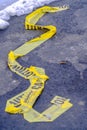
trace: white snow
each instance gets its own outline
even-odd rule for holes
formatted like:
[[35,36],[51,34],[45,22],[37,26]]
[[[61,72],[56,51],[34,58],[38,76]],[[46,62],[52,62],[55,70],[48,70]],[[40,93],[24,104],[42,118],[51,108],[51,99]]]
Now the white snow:
[[7,7],[3,10],[0,11],[0,29],[4,29],[8,27],[6,26],[9,25],[9,22],[7,22],[10,18],[12,16],[20,16],[26,14],[27,14],[33,11],[33,9],[37,8],[38,7],[42,6],[46,4],[48,4],[54,1],[57,1],[55,0],[18,0],[18,1]]
[[0,19],[0,29],[4,29],[8,27],[9,25],[9,23],[4,20]]

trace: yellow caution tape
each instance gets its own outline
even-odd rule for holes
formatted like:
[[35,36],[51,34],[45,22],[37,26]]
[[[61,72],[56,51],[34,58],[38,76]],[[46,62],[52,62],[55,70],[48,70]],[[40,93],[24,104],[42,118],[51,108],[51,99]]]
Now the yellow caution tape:
[[53,105],[44,111],[45,112],[40,113],[34,110],[35,109],[30,109],[29,111],[24,113],[24,117],[27,121],[32,122],[52,122],[53,121],[66,111],[73,106],[69,101],[69,99],[65,99],[65,98],[59,96],[55,96],[53,100],[51,102]]
[[31,66],[28,68],[22,66],[16,61],[17,59],[18,58],[23,56],[30,52],[37,47],[53,36],[56,32],[56,27],[51,25],[45,26],[36,25],[37,22],[45,13],[50,12],[55,12],[65,10],[69,8],[68,6],[58,7],[53,7],[45,6],[36,10],[30,14],[26,16],[25,23],[25,29],[30,30],[28,29],[37,30],[46,30],[46,32],[39,36],[25,43],[14,51],[10,51],[8,55],[8,65],[11,70],[22,77],[30,81],[30,85],[28,89],[12,98],[8,100],[6,106],[5,110],[6,112],[15,114],[16,113],[21,113],[23,114],[25,119],[30,122],[49,122],[54,120],[55,119],[71,107],[72,107],[72,105],[69,101],[69,99],[61,98],[63,97],[56,96],[51,102],[53,105],[42,113],[40,113],[36,111],[32,108],[34,104],[38,97],[41,93],[44,88],[44,85],[46,81],[49,77],[45,74],[45,72],[43,68],[39,68],[34,66]]

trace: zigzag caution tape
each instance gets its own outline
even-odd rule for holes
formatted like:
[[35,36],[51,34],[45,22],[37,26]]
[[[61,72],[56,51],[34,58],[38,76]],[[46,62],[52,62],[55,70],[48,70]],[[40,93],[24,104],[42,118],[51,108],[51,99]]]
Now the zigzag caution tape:
[[12,71],[24,78],[30,81],[30,85],[27,90],[24,91],[12,98],[8,100],[6,106],[5,111],[9,113],[15,114],[18,113],[23,114],[25,120],[29,121],[30,122],[50,122],[54,120],[70,108],[72,107],[72,105],[69,101],[71,100],[58,96],[55,96],[53,100],[51,102],[52,105],[48,109],[41,113],[40,113],[33,109],[33,106],[35,102],[41,93],[44,88],[44,85],[47,79],[49,79],[49,78],[45,73],[44,69],[33,66],[31,66],[28,68],[22,66],[17,62],[17,58],[21,57],[25,55],[33,50],[40,45],[53,36],[56,32],[56,27],[51,25],[47,26],[44,26],[36,25],[37,21],[45,14],[48,12],[50,12],[52,13],[60,11],[69,9],[69,7],[68,6],[58,7],[53,7],[45,6],[36,10],[27,16],[26,15],[25,24],[25,29],[30,30],[30,29],[35,30],[45,30],[45,33],[44,33],[38,37],[35,38],[25,43],[14,51],[10,51],[8,55],[8,65],[11,71]]

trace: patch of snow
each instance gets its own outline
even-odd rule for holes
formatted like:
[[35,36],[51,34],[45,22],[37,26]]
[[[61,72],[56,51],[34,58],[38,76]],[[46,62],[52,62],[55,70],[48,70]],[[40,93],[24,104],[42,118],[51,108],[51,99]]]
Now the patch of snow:
[[1,18],[0,23],[0,29],[4,29],[8,27],[6,26],[10,24],[9,23],[5,21],[8,21],[10,18],[10,16],[20,16],[26,14],[27,14],[33,11],[33,9],[34,9],[38,7],[42,6],[46,4],[48,4],[54,1],[57,1],[55,0],[36,0],[38,1],[34,0],[20,0],[16,2],[9,6],[4,9],[5,10],[0,11],[0,20]]
[[9,23],[7,21],[0,19],[0,29],[2,30],[8,27],[9,25]]
[[6,21],[10,19],[10,15],[6,12],[8,11],[3,10],[1,11],[0,12],[0,19],[6,20]]

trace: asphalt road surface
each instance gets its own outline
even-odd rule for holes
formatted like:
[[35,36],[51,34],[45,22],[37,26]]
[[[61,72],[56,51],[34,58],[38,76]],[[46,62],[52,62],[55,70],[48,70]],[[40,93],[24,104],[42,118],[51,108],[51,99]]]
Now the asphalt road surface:
[[[53,14],[48,14],[43,17],[38,23],[44,25],[51,24],[57,26],[57,34],[39,47],[24,57],[23,57],[18,60],[22,65],[27,66],[33,65],[35,66],[44,68],[46,72],[50,79],[46,83],[45,88],[42,94],[38,99],[34,107],[37,111],[41,112],[49,106],[49,103],[52,98],[57,95],[65,97],[70,98],[72,103],[73,103],[73,107],[63,114],[53,122],[49,123],[30,123],[23,119],[23,116],[19,114],[14,115],[6,113],[4,110],[5,109],[6,101],[10,98],[23,91],[29,86],[29,82],[10,71],[7,65],[7,55],[9,51],[15,49],[21,45],[26,41],[32,38],[41,34],[43,32],[37,31],[28,31],[24,29],[24,22],[25,16],[11,18],[10,23],[10,27],[3,31],[0,31],[0,130],[87,130],[87,0],[75,0],[77,1],[71,0],[60,0],[49,5],[55,6],[69,4],[70,8],[69,10],[64,11]],[[61,60],[65,62],[64,64],[61,64]]]

